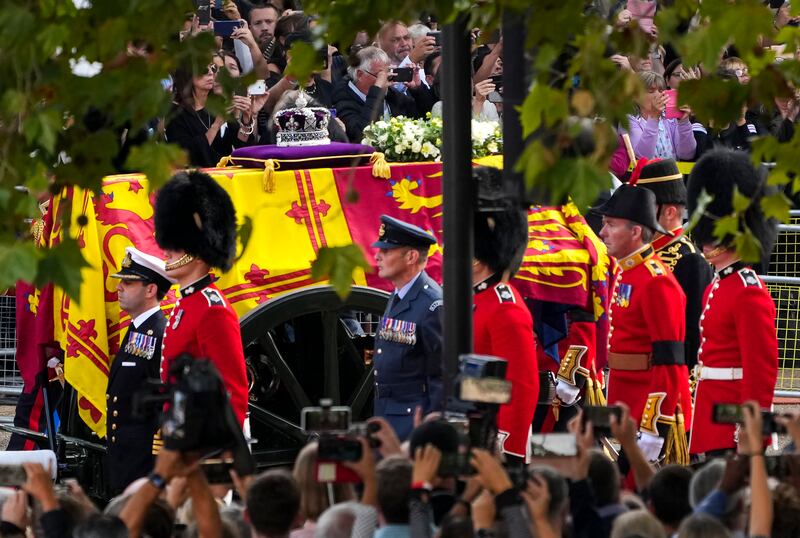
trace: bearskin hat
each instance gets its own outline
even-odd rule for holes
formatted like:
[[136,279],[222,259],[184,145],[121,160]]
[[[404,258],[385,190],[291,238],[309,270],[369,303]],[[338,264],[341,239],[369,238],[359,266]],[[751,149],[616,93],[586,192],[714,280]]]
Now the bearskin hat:
[[494,272],[503,272],[509,269],[513,275],[518,269],[528,242],[528,227],[526,214],[504,190],[501,170],[489,167],[476,167],[473,171],[473,179],[477,182],[478,200],[474,221],[475,258],[484,263]]
[[646,188],[656,194],[656,201],[657,205],[668,204],[674,204],[687,205],[687,192],[683,176],[679,170],[676,162],[672,159],[651,160],[641,168],[637,177],[632,177],[630,183]]
[[236,216],[234,206],[227,192],[207,174],[197,171],[177,173],[158,191],[155,207],[155,238],[160,247],[172,250],[181,250],[204,261],[211,266],[226,271],[230,269],[236,253]]
[[[743,232],[745,225],[761,243],[761,263],[767,265],[769,256],[777,236],[777,221],[765,217],[760,205],[760,200],[767,193],[766,170],[756,170],[747,153],[725,149],[717,149],[706,153],[695,165],[688,181],[688,208],[690,215],[697,209],[700,195],[705,190],[712,198],[691,234],[695,242],[700,245],[718,242],[714,233],[715,221],[734,212],[733,201],[734,188],[751,201],[739,223],[739,230]],[[734,238],[730,235],[722,239],[722,244],[731,245]]]

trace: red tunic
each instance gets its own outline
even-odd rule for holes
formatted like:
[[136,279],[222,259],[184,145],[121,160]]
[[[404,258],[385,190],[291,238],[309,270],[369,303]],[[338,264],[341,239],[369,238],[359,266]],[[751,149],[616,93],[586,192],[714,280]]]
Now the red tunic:
[[701,345],[698,355],[700,365],[711,368],[742,368],[742,380],[700,380],[696,386],[694,423],[690,440],[690,453],[694,454],[737,447],[734,439],[735,425],[713,423],[713,405],[719,403],[741,403],[747,400],[757,400],[763,409],[771,409],[778,369],[778,347],[775,323],[776,312],[774,302],[763,283],[752,269],[737,263],[721,271],[706,291],[704,301],[704,312],[701,316]]
[[[611,328],[609,336],[609,354],[651,355],[651,366],[648,370],[632,371],[611,368],[607,385],[609,406],[621,400],[630,407],[632,417],[638,422],[641,418],[649,393],[665,392],[666,396],[661,407],[661,413],[666,416],[673,416],[684,386],[688,387],[688,372],[683,363],[685,328],[685,295],[673,275],[649,246],[619,261],[620,270],[615,281],[612,304],[609,309]],[[683,409],[687,425],[691,419],[691,409]]]
[[512,395],[510,403],[501,406],[497,421],[502,440],[501,447],[504,452],[524,458],[528,451],[529,434],[538,398],[539,385],[532,317],[521,296],[513,285],[506,283],[489,284],[485,282],[477,285],[474,300],[474,353],[497,356],[508,361],[506,379],[512,383]]
[[238,317],[236,313],[220,291],[211,281],[209,276],[181,291],[181,297],[176,303],[165,329],[162,348],[162,362],[161,377],[164,382],[172,361],[184,352],[195,358],[211,359],[219,372],[230,398],[231,405],[239,423],[243,426],[246,415],[248,403],[248,385]]

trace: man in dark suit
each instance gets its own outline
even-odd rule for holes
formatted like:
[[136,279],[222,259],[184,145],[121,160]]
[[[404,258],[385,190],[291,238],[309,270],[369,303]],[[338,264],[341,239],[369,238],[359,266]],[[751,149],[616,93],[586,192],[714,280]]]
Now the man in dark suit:
[[375,397],[374,414],[385,418],[392,426],[401,440],[405,440],[412,430],[415,410],[419,406],[424,414],[442,409],[441,354],[442,339],[441,328],[441,309],[443,299],[441,287],[424,271],[430,247],[438,242],[434,236],[418,227],[383,214],[378,240],[371,245],[378,249],[375,258],[380,276],[393,284],[395,288],[382,318],[375,340],[374,368],[375,380]]
[[348,77],[342,80],[334,92],[333,99],[338,118],[344,122],[348,138],[352,143],[360,143],[363,137],[363,129],[374,121],[400,115],[414,118],[419,116],[414,98],[403,94],[390,87],[391,77],[389,58],[384,51],[376,47],[365,47],[356,53],[355,58],[356,65],[348,67]]
[[108,429],[107,468],[111,493],[116,495],[122,492],[126,486],[136,479],[147,475],[153,469],[152,438],[158,427],[158,412],[154,409],[142,416],[135,416],[132,407],[132,396],[142,388],[148,378],[158,380],[161,355],[162,339],[166,324],[166,318],[160,308],[160,303],[172,284],[166,275],[163,261],[156,257],[144,253],[132,247],[128,247],[120,271],[112,276],[121,280],[117,287],[120,308],[130,316],[130,324],[111,366],[106,397]]

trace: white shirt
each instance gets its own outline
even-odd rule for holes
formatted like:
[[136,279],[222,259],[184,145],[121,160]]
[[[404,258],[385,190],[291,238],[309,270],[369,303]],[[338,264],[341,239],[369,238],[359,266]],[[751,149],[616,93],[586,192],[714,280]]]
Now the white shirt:
[[160,305],[158,305],[146,311],[139,315],[131,322],[135,330],[139,328],[138,327],[152,315],[156,313],[160,309]]

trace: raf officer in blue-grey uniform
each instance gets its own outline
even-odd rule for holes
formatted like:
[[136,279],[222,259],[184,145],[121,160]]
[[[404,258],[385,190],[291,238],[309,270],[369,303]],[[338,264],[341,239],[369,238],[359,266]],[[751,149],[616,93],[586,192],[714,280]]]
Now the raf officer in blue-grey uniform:
[[119,272],[111,276],[119,279],[117,289],[120,308],[130,316],[130,324],[110,368],[107,392],[107,470],[109,488],[113,496],[119,494],[135,479],[145,476],[152,471],[154,460],[152,453],[152,438],[158,427],[158,409],[145,410],[144,416],[134,416],[132,405],[132,396],[143,387],[148,379],[159,380],[162,339],[166,324],[166,319],[159,305],[173,283],[167,276],[163,260],[140,251],[132,247],[128,247]]
[[384,313],[375,340],[374,368],[375,380],[375,397],[374,414],[385,418],[392,426],[401,440],[405,440],[411,432],[416,408],[420,407],[424,414],[442,409],[441,359],[442,343],[441,312],[443,301],[442,288],[424,271],[430,247],[437,242],[433,235],[414,225],[383,215],[377,241],[371,245],[378,249],[375,257],[379,276],[391,282],[395,288]]

